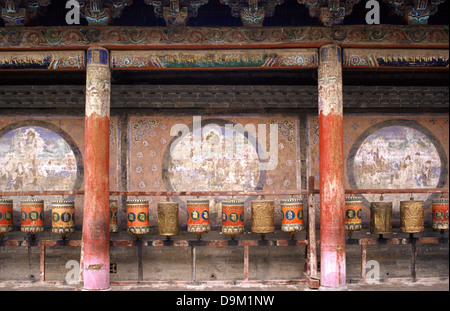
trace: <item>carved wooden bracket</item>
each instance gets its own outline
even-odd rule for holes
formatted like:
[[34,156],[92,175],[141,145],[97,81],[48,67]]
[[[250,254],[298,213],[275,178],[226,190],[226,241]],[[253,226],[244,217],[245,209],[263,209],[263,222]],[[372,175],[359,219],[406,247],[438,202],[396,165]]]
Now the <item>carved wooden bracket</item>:
[[23,26],[30,20],[34,19],[37,15],[40,9],[46,7],[50,4],[51,0],[0,0],[0,16],[4,21],[6,26]]
[[86,18],[89,25],[105,26],[111,23],[113,19],[120,18],[125,7],[132,6],[133,0],[78,0],[83,17]]
[[324,26],[328,26],[339,25],[343,23],[344,18],[352,13],[353,7],[356,4],[360,2],[360,0],[297,0],[300,4],[304,4],[309,10],[310,17],[319,18],[319,20]]
[[284,3],[284,0],[220,0],[220,3],[226,5],[230,6],[232,12],[232,16],[236,17],[240,17],[244,27],[262,27],[264,22],[265,17],[270,17],[274,15],[275,9],[276,6]]
[[202,6],[208,3],[208,0],[145,0],[145,3],[154,7],[154,11],[157,17],[164,18],[167,26],[186,26],[188,22],[189,18],[196,17],[198,16],[198,9]]
[[393,8],[394,8],[396,14],[400,16],[407,16],[408,24],[427,24],[429,17],[435,14],[438,10],[438,6],[447,0],[382,0],[387,4]]

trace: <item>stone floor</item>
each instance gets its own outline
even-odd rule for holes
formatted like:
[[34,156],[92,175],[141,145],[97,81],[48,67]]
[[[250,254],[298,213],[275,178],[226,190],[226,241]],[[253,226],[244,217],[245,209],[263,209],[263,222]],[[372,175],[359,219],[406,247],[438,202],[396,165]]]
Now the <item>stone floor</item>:
[[[112,286],[110,291],[203,291],[292,291],[318,291],[316,290],[311,290],[305,285],[253,285],[249,286],[225,285],[216,285],[212,286],[208,285],[200,285],[196,286],[190,285],[186,286],[168,285],[130,285]],[[373,284],[348,284],[345,291],[449,291],[449,279],[438,281],[418,281],[414,283],[403,281],[394,281],[385,283]],[[38,282],[0,282],[0,291],[82,291],[82,286],[58,285],[52,285],[42,284]],[[327,289],[320,288],[319,291]]]

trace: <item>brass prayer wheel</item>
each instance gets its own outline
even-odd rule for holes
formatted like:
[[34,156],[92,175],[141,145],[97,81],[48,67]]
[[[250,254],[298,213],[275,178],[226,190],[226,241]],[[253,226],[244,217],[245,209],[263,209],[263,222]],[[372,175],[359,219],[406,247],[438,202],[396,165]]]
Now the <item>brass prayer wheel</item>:
[[118,211],[118,201],[116,200],[110,200],[109,203],[110,209],[109,226],[110,232],[118,232],[118,219],[117,215]]
[[282,213],[281,227],[282,231],[287,232],[292,232],[304,230],[303,213],[303,204],[301,199],[288,199],[284,200],[280,200],[281,213]]
[[242,234],[244,231],[244,201],[239,201],[231,200],[222,202],[222,232],[225,234],[230,234],[233,239],[236,234]]
[[432,202],[433,224],[433,228],[436,229],[442,230],[449,229],[449,199],[447,198],[442,198],[438,199],[434,199]]
[[0,199],[0,233],[11,232],[13,231],[13,200]]
[[201,233],[210,231],[209,205],[209,200],[205,199],[192,199],[187,201],[187,211],[188,215],[187,226],[187,231],[193,233],[197,233],[198,237],[200,237]]
[[158,220],[158,234],[164,236],[173,236],[178,235],[179,231],[178,225],[179,213],[179,203],[173,202],[161,202],[157,204]]
[[424,231],[424,201],[416,201],[412,199],[408,201],[400,201],[400,222],[401,226],[400,228],[401,232],[410,233],[418,233]]
[[352,233],[350,232],[357,230],[361,230],[362,226],[362,202],[361,198],[355,197],[346,197],[345,200],[345,229],[349,231],[350,235]]
[[275,210],[275,205],[274,201],[270,200],[255,200],[251,202],[252,224],[251,229],[253,233],[258,233],[262,234],[271,233],[275,232],[274,218]]
[[127,232],[138,235],[144,234],[150,232],[149,219],[149,202],[145,200],[131,200],[126,202],[127,224]]
[[40,200],[30,199],[31,200],[21,201],[21,232],[29,232],[33,234],[37,232],[44,232],[44,201]]
[[370,209],[370,232],[373,234],[392,234],[392,214],[393,202],[371,202]]
[[61,200],[62,201],[58,201],[52,202],[52,233],[59,233],[64,234],[71,233],[75,232],[75,207],[74,202]]

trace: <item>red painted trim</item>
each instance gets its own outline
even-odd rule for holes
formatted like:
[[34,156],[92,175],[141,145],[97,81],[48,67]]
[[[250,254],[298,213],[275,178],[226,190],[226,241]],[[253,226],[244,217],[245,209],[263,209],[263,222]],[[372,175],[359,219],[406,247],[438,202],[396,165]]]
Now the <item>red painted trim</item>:
[[100,117],[95,113],[86,117],[85,126],[85,191],[84,204],[83,227],[84,288],[92,290],[107,289],[110,287],[110,279],[109,274],[110,264],[109,213],[109,117]]
[[332,112],[325,116],[321,112],[319,116],[320,184],[320,201],[321,211],[320,215],[321,267],[321,285],[331,287],[340,287],[345,286],[346,282],[345,234],[344,212],[345,206],[344,171],[343,136],[343,116]]

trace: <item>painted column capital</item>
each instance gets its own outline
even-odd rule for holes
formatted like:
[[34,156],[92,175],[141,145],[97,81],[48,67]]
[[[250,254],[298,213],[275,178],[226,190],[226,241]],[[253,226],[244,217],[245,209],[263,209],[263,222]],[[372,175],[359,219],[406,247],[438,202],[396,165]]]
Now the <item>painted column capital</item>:
[[343,110],[342,76],[342,50],[338,45],[330,44],[321,47],[319,51],[318,87],[319,93],[319,113],[326,115],[331,113],[342,114]]
[[86,81],[86,116],[89,117],[95,113],[101,117],[105,116],[109,117],[110,113],[110,103],[111,81],[111,74],[109,64],[109,52],[106,48],[96,46],[88,49],[86,58],[87,62],[86,67],[87,74]]
[[86,60],[88,65],[101,65],[110,67],[109,66],[109,50],[100,46],[91,46],[87,51]]

